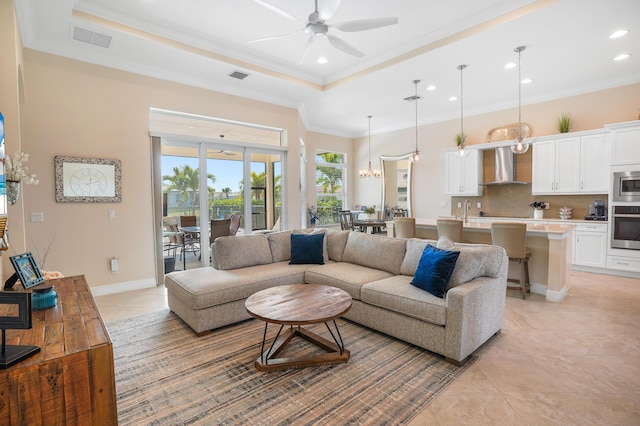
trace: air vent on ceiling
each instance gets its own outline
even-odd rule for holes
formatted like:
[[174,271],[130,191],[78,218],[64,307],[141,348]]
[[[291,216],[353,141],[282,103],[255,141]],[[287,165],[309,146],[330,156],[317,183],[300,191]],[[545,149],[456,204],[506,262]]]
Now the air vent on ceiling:
[[104,34],[96,32],[76,26],[73,29],[73,39],[79,41],[91,44],[97,46],[105,48],[109,48],[112,38],[111,36]]
[[242,80],[247,77],[248,77],[248,74],[238,71],[234,71],[229,74],[230,77]]

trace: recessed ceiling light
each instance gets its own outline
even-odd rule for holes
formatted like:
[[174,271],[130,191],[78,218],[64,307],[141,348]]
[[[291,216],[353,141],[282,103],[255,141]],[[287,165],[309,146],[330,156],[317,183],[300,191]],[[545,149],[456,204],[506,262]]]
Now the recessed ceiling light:
[[427,88],[428,91],[431,91],[436,90],[436,86],[433,85],[429,85]]
[[320,64],[326,64],[328,61],[329,60],[325,57],[320,57],[317,59],[317,63]]
[[625,36],[630,31],[626,30],[619,30],[614,32],[608,37],[611,39],[619,38]]
[[615,57],[614,60],[615,61],[621,61],[626,59],[630,57],[630,55],[625,53],[626,54],[621,54]]
[[455,96],[451,96],[449,99],[449,101],[455,101],[459,99]]
[[528,84],[532,83],[533,80],[529,78],[526,78],[521,81],[521,84]]
[[511,69],[516,67],[517,65],[516,63],[510,62],[505,65],[505,69]]

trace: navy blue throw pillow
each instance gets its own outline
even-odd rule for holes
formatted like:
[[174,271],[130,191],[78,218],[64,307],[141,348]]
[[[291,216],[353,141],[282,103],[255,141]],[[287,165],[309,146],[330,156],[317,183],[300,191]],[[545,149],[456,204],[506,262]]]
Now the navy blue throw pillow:
[[460,252],[458,251],[450,251],[439,249],[428,244],[423,251],[420,261],[411,284],[432,294],[437,297],[444,297],[446,286],[450,279]]
[[323,249],[324,234],[295,234],[291,233],[291,256],[289,264],[324,264]]

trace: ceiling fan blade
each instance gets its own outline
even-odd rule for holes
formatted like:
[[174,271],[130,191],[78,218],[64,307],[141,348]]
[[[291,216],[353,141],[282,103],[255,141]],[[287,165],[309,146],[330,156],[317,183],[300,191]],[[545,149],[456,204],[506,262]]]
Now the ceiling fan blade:
[[266,41],[275,39],[282,38],[289,36],[298,32],[304,31],[303,27],[300,29],[296,30],[289,33],[285,34],[270,36],[253,40],[252,40],[247,43],[253,43]]
[[287,12],[282,9],[267,2],[262,0],[253,0],[253,1],[262,6],[288,19],[296,21],[300,20],[296,18],[291,15]]
[[364,57],[364,53],[361,52],[343,40],[337,37],[327,33],[327,37],[332,46],[346,53],[360,58]]
[[320,19],[325,20],[329,20],[335,13],[341,4],[341,0],[324,0],[322,7],[319,8]]
[[332,24],[329,26],[345,32],[355,32],[368,30],[396,24],[398,23],[398,17],[389,17],[387,18],[377,18],[356,20],[348,21]]
[[298,61],[298,65],[300,65],[304,62],[309,51],[310,46],[313,40],[314,36],[310,35],[305,44],[301,55]]

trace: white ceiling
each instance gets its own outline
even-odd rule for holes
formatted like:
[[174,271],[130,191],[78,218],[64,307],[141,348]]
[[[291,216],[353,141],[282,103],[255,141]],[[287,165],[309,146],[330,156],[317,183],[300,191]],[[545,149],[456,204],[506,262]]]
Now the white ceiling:
[[[334,49],[325,37],[314,39],[303,63],[298,63],[308,36],[301,30],[314,7],[314,0],[265,0],[301,20],[292,21],[251,0],[14,0],[24,47],[168,80],[297,108],[309,130],[351,137],[366,135],[368,128],[368,115],[372,115],[372,133],[415,126],[415,104],[402,100],[414,94],[413,80],[419,79],[419,124],[459,118],[460,101],[448,101],[451,96],[460,94],[460,64],[464,64],[464,116],[518,106],[517,69],[505,70],[506,62],[518,62],[514,48],[521,45],[528,47],[522,54],[522,77],[532,77],[533,83],[522,87],[522,105],[640,82],[640,0],[343,0],[319,0],[319,8],[340,4],[328,24],[358,19],[398,17],[399,24],[361,32],[329,31],[365,54],[361,59]],[[72,39],[75,26],[113,37],[109,49]],[[613,40],[607,37],[618,28],[631,30],[627,36]],[[227,77],[234,69],[250,74],[244,81]],[[295,32],[286,37],[249,44],[250,40]],[[620,52],[632,54],[626,61],[612,61]],[[314,61],[320,55],[330,61],[322,66]],[[425,90],[431,83],[438,88],[433,91]]]

